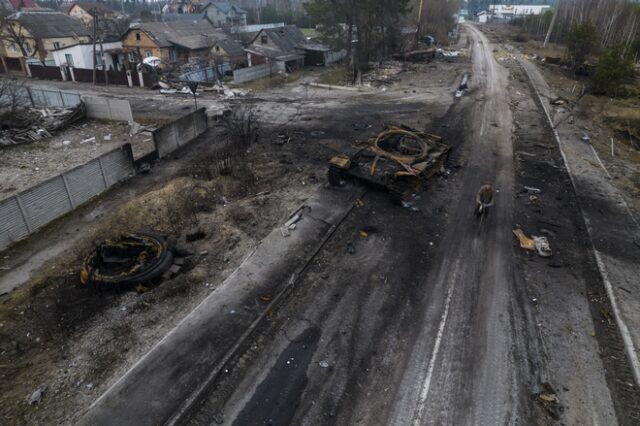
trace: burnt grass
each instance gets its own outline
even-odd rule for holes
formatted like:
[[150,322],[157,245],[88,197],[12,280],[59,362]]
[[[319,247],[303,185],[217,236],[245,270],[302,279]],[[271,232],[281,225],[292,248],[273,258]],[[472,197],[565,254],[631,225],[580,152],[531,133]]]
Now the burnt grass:
[[[554,256],[545,259],[532,252],[520,248],[517,239],[514,248],[520,271],[526,279],[531,299],[545,295],[562,300],[563,286],[585,281],[587,287],[580,292],[587,299],[593,321],[594,331],[608,384],[620,424],[631,425],[640,423],[640,392],[637,387],[601,276],[598,270],[592,246],[580,208],[580,202],[575,193],[552,130],[545,119],[540,105],[530,84],[521,77],[524,73],[519,66],[511,64],[510,69],[514,94],[517,89],[536,100],[537,114],[525,113],[514,103],[514,117],[516,124],[514,140],[514,160],[516,167],[516,195],[513,227],[523,229],[527,235],[543,235],[548,237]],[[538,405],[540,424],[557,423],[556,413]],[[523,186],[538,188],[541,192],[533,199]],[[557,384],[556,392],[563,404],[563,384]],[[563,411],[561,405],[556,411]]]

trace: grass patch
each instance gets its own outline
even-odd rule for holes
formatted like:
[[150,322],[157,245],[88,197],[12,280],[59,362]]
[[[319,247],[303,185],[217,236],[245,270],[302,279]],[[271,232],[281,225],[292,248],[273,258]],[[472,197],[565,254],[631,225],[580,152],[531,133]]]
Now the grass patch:
[[334,67],[336,68],[331,68],[321,74],[318,80],[319,83],[324,84],[336,86],[343,85],[347,84],[345,69],[342,67]]
[[283,86],[285,84],[297,81],[302,77],[302,71],[294,71],[293,73],[287,74],[274,73],[274,75],[270,77],[266,77],[249,82],[246,83],[240,86],[244,89],[255,91],[262,91],[274,88]]

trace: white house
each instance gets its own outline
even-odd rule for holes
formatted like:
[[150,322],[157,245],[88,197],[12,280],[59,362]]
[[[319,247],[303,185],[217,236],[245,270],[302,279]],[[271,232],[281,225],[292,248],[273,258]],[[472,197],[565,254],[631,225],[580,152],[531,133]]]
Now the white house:
[[[57,49],[52,52],[56,66],[71,66],[76,68],[93,69],[93,43],[82,43]],[[113,49],[122,49],[122,41],[115,41],[117,42],[102,43],[102,48],[104,52],[104,62],[108,69],[118,70],[118,60],[117,55],[113,55],[107,52]],[[100,54],[100,44],[96,44],[96,61],[98,68],[102,69],[103,59]]]
[[488,12],[486,11],[481,11],[477,13],[477,22],[482,23],[486,23],[488,19]]
[[523,5],[501,4],[496,5],[489,5],[489,10],[493,17],[497,19],[511,19],[515,17],[519,17],[531,15],[539,15],[552,7],[548,5]]

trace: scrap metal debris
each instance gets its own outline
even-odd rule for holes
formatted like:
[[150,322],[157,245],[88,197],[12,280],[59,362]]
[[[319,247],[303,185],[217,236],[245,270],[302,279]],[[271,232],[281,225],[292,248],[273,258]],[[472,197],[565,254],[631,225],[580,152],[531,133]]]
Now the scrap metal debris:
[[[173,266],[174,256],[168,245],[167,241],[164,237],[145,234],[126,234],[116,238],[106,240],[96,245],[95,249],[86,257],[80,272],[80,280],[82,284],[89,285],[102,290],[117,290],[137,284],[142,283],[154,282]],[[173,275],[179,271],[171,271]]]
[[539,256],[544,257],[549,257],[553,254],[547,237],[541,236],[532,236],[532,238],[527,237],[521,229],[516,229],[512,231],[518,239],[521,247],[525,249],[537,252]]
[[33,142],[48,138],[54,133],[63,128],[79,121],[85,118],[86,112],[84,104],[80,103],[76,107],[70,108],[52,108],[36,109],[32,108],[23,111],[18,115],[11,117],[11,121],[6,120],[1,124],[0,131],[0,146],[10,146]]
[[341,186],[347,177],[359,180],[380,188],[386,188],[395,202],[401,204],[408,201],[411,194],[422,190],[427,180],[442,170],[443,165],[450,151],[450,147],[442,142],[440,137],[414,130],[408,127],[388,126],[381,133],[358,146],[358,150],[351,155],[345,154],[332,157],[330,161],[328,176],[330,184],[334,186]]
[[562,410],[559,399],[556,394],[554,390],[549,383],[542,383],[543,390],[535,394],[535,399],[554,419],[558,419],[559,415]]

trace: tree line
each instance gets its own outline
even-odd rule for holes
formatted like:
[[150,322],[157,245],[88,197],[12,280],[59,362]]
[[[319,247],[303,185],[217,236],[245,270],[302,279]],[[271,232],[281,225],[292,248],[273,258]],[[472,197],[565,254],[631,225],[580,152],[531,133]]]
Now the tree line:
[[613,95],[620,94],[621,85],[634,76],[634,64],[640,57],[640,4],[627,0],[558,0],[555,10],[547,12],[540,16],[530,16],[513,22],[521,27],[531,36],[547,43],[552,42],[565,45],[567,49],[567,59],[574,70],[582,72],[585,68],[585,62],[590,57],[597,57],[597,64],[592,72],[588,72],[592,78],[593,89],[597,92]]

